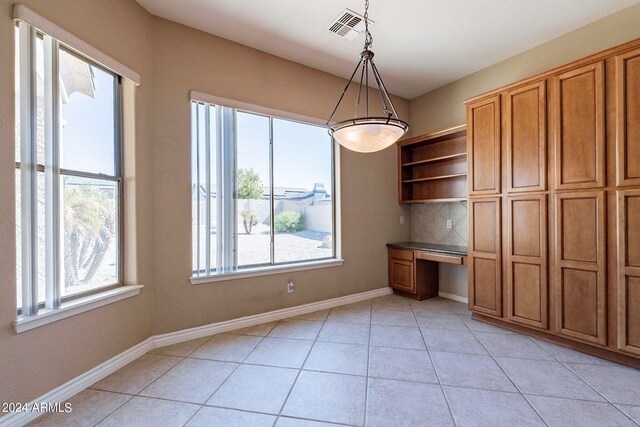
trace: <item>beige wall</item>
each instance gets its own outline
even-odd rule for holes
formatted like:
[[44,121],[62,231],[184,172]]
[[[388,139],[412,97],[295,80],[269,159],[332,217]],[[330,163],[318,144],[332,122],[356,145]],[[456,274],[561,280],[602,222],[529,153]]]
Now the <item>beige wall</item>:
[[[157,235],[154,256],[156,273],[155,314],[155,332],[160,333],[384,287],[387,283],[386,243],[409,238],[409,225],[399,225],[399,216],[410,213],[396,203],[396,152],[394,148],[366,155],[341,150],[342,251],[345,264],[340,267],[192,286],[188,282],[191,269],[190,247],[191,243],[190,188],[190,155],[189,148],[190,128],[189,91],[193,90],[313,117],[325,118],[333,107],[345,83],[343,79],[156,17],[154,24],[155,81],[158,89],[154,98],[155,124],[155,185],[154,226]],[[408,100],[395,99],[401,117],[408,117]],[[287,294],[285,284],[291,278],[296,284],[295,293]],[[353,106],[353,100],[345,100],[346,105]]]
[[[15,319],[16,307],[15,277],[14,144],[14,85],[14,23],[12,19],[12,1],[0,0],[0,117],[0,258],[0,402],[18,402],[33,399],[148,337],[152,330],[153,265],[149,261],[151,257],[140,258],[153,248],[153,231],[150,224],[140,221],[135,230],[130,230],[129,245],[135,248],[134,259],[139,259],[135,271],[129,270],[127,277],[137,276],[137,281],[147,286],[138,297],[123,301],[17,335],[13,331],[11,324]],[[128,159],[127,170],[135,169],[135,174],[127,178],[128,189],[150,188],[152,181],[152,164],[144,161],[153,146],[151,101],[152,91],[151,17],[140,7],[128,0],[92,1],[53,0],[43,1],[24,0],[23,4],[142,74],[143,85],[136,89],[135,121],[127,132],[137,134],[135,145],[128,141],[127,151],[136,153]],[[127,211],[127,216],[148,214],[151,210],[152,194],[144,191],[133,191],[136,210]]]
[[[363,155],[342,151],[342,217],[344,266],[326,269],[193,286],[187,282],[191,272],[190,159],[189,91],[193,90],[320,118],[327,117],[345,83],[343,79],[230,42],[150,15],[131,0],[23,0],[23,4],[141,74],[142,85],[134,90],[126,85],[127,135],[136,137],[125,140],[126,197],[127,203],[126,256],[126,281],[145,285],[141,295],[17,335],[10,324],[15,320],[14,171],[13,135],[14,111],[13,84],[0,84],[0,182],[9,184],[0,186],[0,397],[0,401],[27,401],[35,398],[152,335],[379,288],[386,286],[386,241],[409,239],[409,225],[399,225],[399,216],[410,212],[396,203],[395,149],[391,148],[376,154]],[[10,0],[0,0],[0,81],[13,83],[13,25]],[[396,107],[403,118],[409,117],[408,101],[398,98]],[[296,282],[295,294],[287,294],[284,286],[289,278]]]
[[[611,15],[565,35],[543,44],[414,99],[410,103],[410,121],[413,136],[448,128],[465,123],[466,119],[463,101],[468,98],[570,62],[589,55],[640,37],[640,4],[631,7]],[[440,273],[440,282],[441,290],[461,296],[467,297],[466,278],[466,267],[445,267]],[[412,221],[414,221],[416,210],[412,208]],[[428,241],[437,241],[438,239],[425,236]]]
[[412,100],[410,104],[410,119],[413,135],[418,135],[465,123],[465,110],[462,103],[465,99],[536,74],[640,37],[640,4],[638,4],[608,16],[560,37],[526,51],[504,61],[479,71]]

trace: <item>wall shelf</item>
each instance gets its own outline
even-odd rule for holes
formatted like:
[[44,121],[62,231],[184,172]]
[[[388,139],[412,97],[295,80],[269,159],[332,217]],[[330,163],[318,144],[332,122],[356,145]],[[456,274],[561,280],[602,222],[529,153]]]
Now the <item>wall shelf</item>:
[[462,125],[439,132],[423,135],[398,142],[398,173],[399,203],[404,204],[462,201],[467,200],[467,164],[466,141],[466,126]]
[[433,158],[407,163],[402,164],[402,167],[408,167],[437,162],[455,159],[460,158],[466,158],[467,154],[466,152],[464,153],[460,153],[454,154]]
[[408,180],[406,180],[402,181],[403,184],[410,183],[424,182],[428,181],[444,179],[449,179],[464,176],[466,177],[468,175],[465,173],[461,173],[459,174],[455,174],[438,176],[419,178]]

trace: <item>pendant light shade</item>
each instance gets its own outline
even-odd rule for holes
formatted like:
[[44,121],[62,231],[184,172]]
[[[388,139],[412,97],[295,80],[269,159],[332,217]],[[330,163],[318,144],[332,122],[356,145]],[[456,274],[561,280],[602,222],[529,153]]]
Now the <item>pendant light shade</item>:
[[346,148],[353,151],[364,153],[376,152],[384,149],[392,145],[407,132],[408,126],[405,122],[396,119],[382,118],[359,118],[345,121],[334,124],[330,129],[330,133],[337,142]]
[[[365,0],[365,11],[364,15],[365,27],[365,40],[364,49],[360,55],[360,59],[326,124],[328,126],[330,135],[340,144],[346,148],[355,152],[368,153],[379,151],[391,146],[403,136],[409,130],[409,125],[405,122],[400,120],[376,66],[373,61],[374,53],[370,50],[373,40],[368,28],[368,0]],[[358,86],[354,118],[331,124],[332,119],[338,109],[354,78],[360,70],[360,80]],[[383,116],[369,116],[369,80],[370,72],[377,87],[380,97]],[[360,101],[364,96],[364,104],[361,108]],[[364,115],[358,116],[363,108]]]

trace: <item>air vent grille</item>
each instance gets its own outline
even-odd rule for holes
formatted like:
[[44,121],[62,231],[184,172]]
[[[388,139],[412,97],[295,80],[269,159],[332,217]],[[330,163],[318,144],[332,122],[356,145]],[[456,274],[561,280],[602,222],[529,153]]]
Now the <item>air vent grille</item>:
[[[359,34],[363,33],[365,28],[364,17],[346,8],[331,24],[329,27],[329,31],[345,39],[352,40],[356,38]],[[369,20],[370,25],[373,21]]]

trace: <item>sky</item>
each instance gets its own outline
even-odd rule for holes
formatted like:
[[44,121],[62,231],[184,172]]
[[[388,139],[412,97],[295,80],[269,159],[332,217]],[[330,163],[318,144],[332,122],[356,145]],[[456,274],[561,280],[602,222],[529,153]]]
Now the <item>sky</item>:
[[[114,109],[115,105],[114,96],[114,88],[115,80],[114,76],[95,67],[91,67],[94,74],[95,95],[94,99],[80,92],[72,93],[67,103],[62,106],[63,123],[62,136],[62,168],[110,175],[114,175]],[[70,55],[63,51],[61,55],[61,60]],[[71,60],[77,60],[74,56]]]
[[[312,190],[315,183],[324,183],[326,189],[330,191],[331,181],[331,141],[326,129],[322,127],[302,124],[288,120],[274,119],[273,124],[274,156],[274,187],[294,187]],[[237,168],[253,168],[261,177],[264,185],[269,185],[269,121],[267,117],[247,113],[237,112]]]
[[[315,183],[323,183],[327,191],[331,193],[332,176],[331,163],[331,139],[324,127],[306,124],[280,119],[273,119],[274,159],[274,187],[291,187],[312,190]],[[263,186],[269,187],[270,183],[269,156],[269,117],[238,111],[236,116],[237,142],[237,168],[252,169],[260,176]],[[200,138],[200,152],[204,153],[205,130],[205,117],[204,108],[199,108]],[[210,135],[213,139],[216,134],[215,114],[212,114]],[[212,176],[215,176],[215,160],[211,159]],[[199,175],[204,182],[205,173],[203,166]],[[195,163],[195,153],[192,151],[192,162]]]

